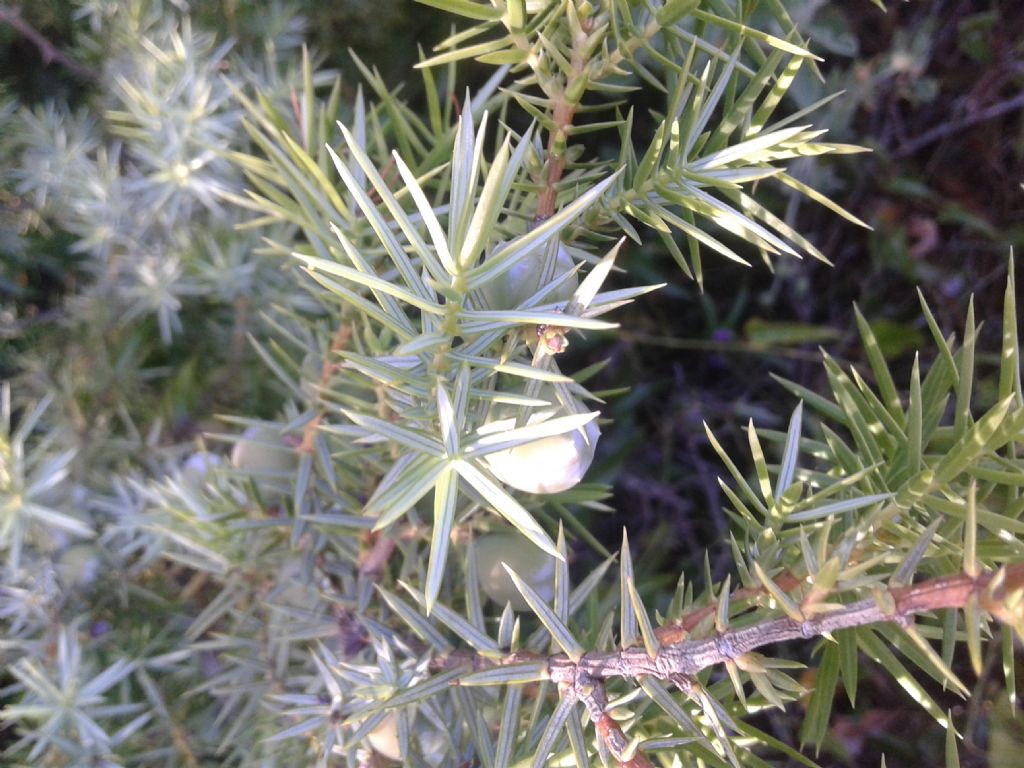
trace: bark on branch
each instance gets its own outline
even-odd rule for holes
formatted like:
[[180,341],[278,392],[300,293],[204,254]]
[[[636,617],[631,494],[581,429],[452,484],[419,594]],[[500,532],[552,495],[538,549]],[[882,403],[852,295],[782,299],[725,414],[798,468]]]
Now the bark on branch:
[[1006,598],[1014,592],[1024,589],[1024,563],[1009,566],[1000,572],[983,574],[975,578],[965,574],[947,578],[933,579],[910,587],[890,589],[874,598],[857,601],[842,608],[799,622],[790,618],[781,618],[722,633],[711,638],[664,644],[652,658],[641,645],[612,652],[594,652],[585,654],[578,663],[563,655],[549,658],[549,671],[554,682],[572,678],[580,671],[596,679],[650,676],[664,680],[676,675],[693,676],[709,667],[739,658],[746,653],[767,645],[797,639],[809,639],[843,629],[885,622],[906,623],[913,615],[949,608],[962,608],[974,597],[984,610],[1007,623],[1019,623],[1024,615],[1024,602]]
[[[565,655],[546,656],[518,653],[498,660],[459,653],[435,660],[434,667],[441,669],[465,666],[474,671],[521,662],[546,660],[548,675],[563,694],[585,704],[602,740],[621,765],[643,768],[651,764],[639,751],[629,755],[626,751],[629,741],[615,721],[605,711],[604,681],[615,678],[640,678],[646,676],[669,681],[685,689],[685,685],[705,668],[735,660],[760,647],[790,640],[814,638],[843,629],[882,623],[908,624],[915,615],[945,609],[962,609],[974,600],[981,609],[1020,632],[1024,622],[1024,562],[976,576],[965,574],[925,581],[912,586],[879,590],[874,596],[798,621],[792,618],[778,618],[701,639],[680,639],[707,614],[703,608],[657,630],[661,646],[652,657],[643,646],[631,646],[618,651],[585,653],[577,662]],[[759,591],[747,588],[733,592],[733,598],[750,598]],[[801,581],[788,573],[782,580],[791,590]]]

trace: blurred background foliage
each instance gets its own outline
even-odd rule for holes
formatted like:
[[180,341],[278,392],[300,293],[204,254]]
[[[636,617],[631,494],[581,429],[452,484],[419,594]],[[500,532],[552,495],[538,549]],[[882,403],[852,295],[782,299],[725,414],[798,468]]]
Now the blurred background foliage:
[[[567,369],[611,361],[589,385],[595,390],[636,382],[610,406],[615,428],[606,431],[591,478],[614,481],[616,516],[591,512],[587,525],[610,550],[617,546],[623,521],[629,522],[639,580],[653,593],[670,585],[661,580],[682,570],[699,575],[707,549],[716,579],[729,564],[718,459],[706,441],[704,420],[729,448],[747,444],[743,427],[751,416],[763,428],[784,430],[793,399],[771,378],[778,375],[818,392],[827,388],[817,346],[844,363],[864,363],[853,316],[854,301],[869,321],[899,381],[907,381],[915,350],[931,348],[915,290],[919,288],[943,329],[959,328],[971,292],[979,317],[999,318],[1009,248],[1024,247],[1024,5],[1017,0],[938,0],[890,4],[887,12],[860,0],[803,0],[785,3],[824,61],[820,81],[805,67],[789,95],[797,109],[836,91],[846,91],[815,118],[832,140],[867,145],[872,154],[797,161],[794,173],[872,225],[867,231],[799,197],[780,201],[788,223],[814,241],[835,265],[780,259],[770,271],[754,256],[755,268],[712,270],[703,288],[682,279],[620,312],[621,332],[574,341]],[[407,75],[418,54],[449,32],[450,19],[403,0],[293,0],[308,27],[267,30],[261,2],[215,0],[192,3],[196,26],[257,50],[269,40],[290,48],[307,41],[324,66],[345,72],[343,98],[351,103],[360,74],[351,54],[377,69],[391,87],[407,78],[402,97],[416,110],[424,107],[421,81]],[[206,365],[208,347],[225,343],[207,335],[208,324],[186,320],[172,345],[154,343],[161,330],[148,314],[137,325],[119,326],[108,342],[142,364],[124,364],[123,371],[162,371],[164,385],[120,377],[118,370],[90,371],[93,390],[83,395],[83,409],[113,388],[135,388],[140,425],[162,418],[178,441],[218,427],[210,418],[229,403],[235,412],[270,416],[279,404],[257,357],[243,344],[238,353],[245,373],[224,381],[220,369]],[[73,233],[31,217],[25,196],[7,179],[0,181],[0,378],[26,374],[21,362],[26,349],[61,349],[60,307],[91,276],[83,272]],[[87,4],[39,0],[21,5],[21,18],[56,50],[74,57],[82,72],[49,58],[23,30],[1,22],[0,26],[0,156],[13,151],[2,125],[12,117],[11,97],[33,109],[64,103],[69,111],[104,101],[87,74],[107,53],[76,46],[76,29],[89,21]],[[932,765],[941,761],[944,735],[934,722],[894,690],[896,682],[867,668],[856,715],[837,711],[822,756],[824,765],[876,765],[883,751],[892,765]],[[1003,708],[982,711],[998,683],[986,675],[976,688],[970,717],[988,719],[991,765],[1011,765],[1024,745],[1021,722]],[[654,237],[644,247],[628,246],[631,283],[657,283],[674,268],[668,255]],[[765,714],[759,726],[785,739],[798,731],[800,712]],[[983,328],[978,348],[999,349],[997,322]],[[478,85],[490,71],[467,64],[460,87]],[[978,398],[991,403],[996,381],[980,377]],[[585,573],[597,563],[597,553],[584,553],[574,567]],[[980,359],[980,370],[997,371],[996,359]],[[910,731],[930,733],[931,739],[904,741]],[[592,148],[600,152],[607,135],[594,133]],[[209,307],[188,307],[198,321]],[[984,751],[970,765],[986,764]]]

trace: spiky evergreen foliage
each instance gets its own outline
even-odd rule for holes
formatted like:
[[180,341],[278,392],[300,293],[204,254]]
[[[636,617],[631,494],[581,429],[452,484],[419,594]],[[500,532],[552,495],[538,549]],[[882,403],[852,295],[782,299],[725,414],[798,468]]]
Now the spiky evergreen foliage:
[[[60,312],[61,342],[22,350],[22,375],[3,393],[0,543],[6,558],[0,605],[8,761],[52,765],[376,765],[400,755],[408,765],[762,765],[807,757],[751,724],[749,714],[806,700],[804,743],[821,745],[839,682],[854,701],[860,653],[879,661],[943,726],[952,724],[919,680],[929,676],[966,695],[950,661],[962,644],[977,671],[996,619],[1022,632],[1023,403],[1012,266],[1006,290],[995,402],[975,403],[978,324],[971,308],[958,342],[923,306],[937,354],[897,385],[866,322],[859,324],[874,383],[825,356],[828,395],[782,382],[798,399],[787,434],[749,429],[750,458],[732,459],[708,433],[726,468],[734,570],[728,578],[683,573],[664,613],[637,587],[629,545],[571,584],[569,548],[600,547],[573,510],[606,509],[606,486],[580,482],[603,402],[583,386],[593,371],[561,371],[558,354],[577,333],[614,331],[614,310],[654,288],[633,283],[621,238],[660,241],[689,277],[740,266],[745,247],[765,257],[823,255],[759,200],[762,185],[776,182],[850,216],[786,172],[787,159],[855,149],[823,142],[810,113],[780,113],[788,84],[815,60],[780,3],[671,1],[661,4],[430,0],[469,21],[421,64],[426,110],[418,115],[361,62],[365,82],[352,91],[292,45],[225,47],[158,0],[82,3],[86,55],[107,41],[97,105],[78,113],[59,106],[0,113],[11,132],[14,190],[32,202],[31,217],[69,233],[82,257],[81,282]],[[506,558],[518,610],[496,591],[481,537],[514,533]],[[581,466],[500,463],[544,439],[573,445]],[[776,643],[797,638],[816,647],[814,693],[786,670],[800,666]],[[157,416],[203,418],[215,407],[230,414],[191,444]],[[497,69],[471,94],[457,87],[456,61],[472,58]],[[547,573],[515,573],[518,544],[547,552]],[[661,94],[663,105],[641,120],[627,105],[637,89]],[[621,148],[616,157],[592,156],[579,137],[603,132]],[[267,28],[297,29],[294,17],[274,4]],[[1003,633],[1003,659],[1012,696],[1013,636]],[[629,288],[603,289],[616,265]]]

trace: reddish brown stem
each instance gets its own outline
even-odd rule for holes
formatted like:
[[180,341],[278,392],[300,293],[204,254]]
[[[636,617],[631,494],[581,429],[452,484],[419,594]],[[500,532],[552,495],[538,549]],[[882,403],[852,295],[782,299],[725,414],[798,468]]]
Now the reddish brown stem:
[[564,142],[564,138],[571,126],[575,112],[575,107],[560,100],[555,106],[553,113],[556,128],[549,135],[547,151],[547,171],[545,181],[545,185],[538,198],[536,217],[539,221],[548,218],[554,214],[557,200],[557,186],[565,170],[566,162],[564,151],[558,152],[558,143]]
[[[335,357],[347,347],[351,338],[352,330],[350,326],[346,324],[339,327],[333,338],[329,352],[322,364],[321,373],[319,381],[319,388],[323,389],[328,386],[331,378],[338,366]],[[296,449],[298,453],[310,453],[313,449],[316,432],[324,412],[322,408],[314,418],[309,421],[304,429],[302,441]]]
[[562,90],[554,92],[546,90],[553,102],[552,117],[554,125],[549,134],[546,153],[546,174],[544,186],[538,198],[536,217],[539,221],[546,219],[554,214],[557,201],[557,186],[561,179],[566,167],[565,148],[578,104],[578,96],[575,101],[570,101],[566,94],[572,94],[579,79],[586,77],[585,73],[587,61],[581,48],[586,43],[586,35],[591,29],[592,23],[589,19],[581,22],[581,32],[573,42],[571,57],[571,74],[567,77]]
[[624,751],[628,747],[629,741],[622,731],[617,722],[606,713],[602,713],[595,722],[595,728],[599,736],[619,763],[622,768],[653,768],[652,764],[638,748],[631,757],[624,758]]
[[[684,615],[656,629],[655,634],[661,644],[671,644],[681,642],[689,636],[690,632],[709,616],[713,615],[718,608],[717,604],[711,604]],[[730,603],[735,604],[741,601],[769,595],[766,589],[758,587],[746,587],[737,590],[730,595]],[[801,578],[788,571],[784,572],[775,577],[775,583],[785,592],[789,593],[801,584]]]
[[625,768],[654,768],[646,757],[638,747],[630,753],[630,742],[617,722],[607,713],[608,699],[603,683],[582,672],[574,677],[571,684],[560,684],[562,695],[574,698],[584,704],[599,736],[614,758]]
[[381,532],[373,534],[372,546],[363,552],[360,558],[359,567],[360,574],[367,576],[374,580],[378,580],[383,573],[384,567],[396,547],[397,543],[394,538]]

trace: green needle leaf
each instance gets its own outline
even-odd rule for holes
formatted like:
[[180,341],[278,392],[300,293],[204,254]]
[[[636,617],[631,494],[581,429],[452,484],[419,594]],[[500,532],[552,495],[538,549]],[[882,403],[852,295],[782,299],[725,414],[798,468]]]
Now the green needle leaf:
[[575,709],[575,700],[571,698],[563,698],[559,702],[554,711],[551,715],[538,744],[530,768],[544,768],[548,763],[549,754],[552,751],[566,721]]
[[799,446],[802,427],[803,401],[800,401],[792,413],[787,432],[785,445],[783,451],[783,457],[779,472],[775,494],[775,502],[781,500],[783,493],[793,484],[799,451]]
[[805,618],[797,603],[771,579],[757,560],[753,560],[753,566],[754,572],[760,582],[776,601],[789,618],[796,622],[803,622]]
[[1020,348],[1018,332],[1018,318],[1016,302],[1014,258],[1010,258],[1007,283],[1004,295],[1002,339],[1003,343],[1000,361],[999,386],[999,395],[1002,400],[1014,393],[1017,398],[1018,407],[1024,407],[1024,394],[1022,394]]
[[447,468],[443,459],[415,454],[406,454],[398,460],[380,482],[364,509],[364,515],[377,518],[374,530],[382,530],[400,517],[430,491]]
[[511,685],[506,690],[499,732],[498,742],[496,746],[494,768],[508,768],[513,758],[513,751],[518,734],[520,720],[519,715],[523,688]]
[[473,2],[473,0],[415,0],[419,3],[470,19],[485,21],[495,21],[501,19],[503,14],[502,10],[488,3]]
[[551,236],[555,235],[576,217],[590,208],[593,204],[619,177],[621,170],[593,186],[574,201],[557,212],[553,216],[524,234],[508,243],[480,265],[467,272],[467,288],[471,290],[481,287],[495,277],[506,271],[527,254],[543,246]]
[[637,619],[630,587],[634,579],[633,565],[629,548],[627,531],[623,527],[623,540],[620,558],[620,645],[624,648],[633,645],[636,640],[638,629]]
[[516,587],[552,637],[565,654],[575,662],[579,661],[585,650],[575,638],[567,627],[547,604],[539,594],[512,569],[505,563],[501,564],[512,579]]
[[438,414],[443,442],[447,456],[452,458],[460,456],[459,431],[453,406],[441,379],[438,379],[436,385]]
[[518,685],[549,679],[547,663],[543,661],[502,665],[469,674],[459,679],[459,685],[466,686]]
[[453,276],[459,274],[459,270],[453,261],[445,234],[430,203],[415,176],[397,152],[392,152],[395,163],[406,186],[409,191],[426,226],[435,250],[435,254],[449,274]]
[[544,438],[567,433],[580,429],[601,415],[597,412],[589,412],[560,417],[556,417],[525,426],[486,434],[467,446],[464,456],[468,458],[475,458]]
[[500,514],[517,528],[537,546],[557,558],[561,557],[555,544],[525,508],[473,463],[460,459],[452,462],[452,467]]
[[629,595],[647,653],[651,660],[655,658],[660,648],[660,644],[657,638],[649,615],[636,589],[634,580],[630,580],[627,584]]
[[434,520],[425,589],[426,597],[425,605],[427,614],[430,615],[443,581],[452,528],[453,527],[458,489],[458,476],[452,469],[448,468],[437,477],[434,498]]

